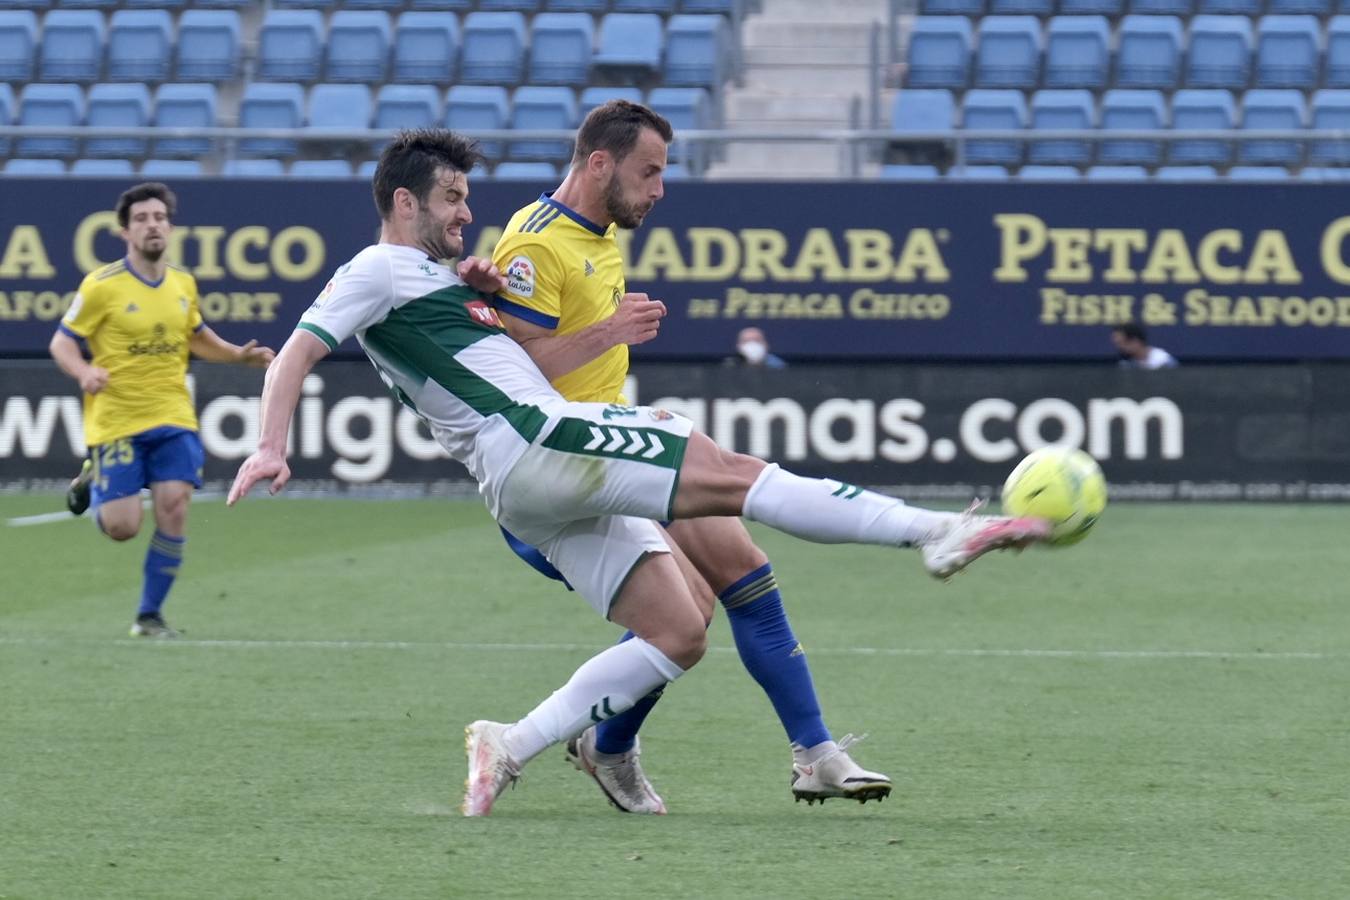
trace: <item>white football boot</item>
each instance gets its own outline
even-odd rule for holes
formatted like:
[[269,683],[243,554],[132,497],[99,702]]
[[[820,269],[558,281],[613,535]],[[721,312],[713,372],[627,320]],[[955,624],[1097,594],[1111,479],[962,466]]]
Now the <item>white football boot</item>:
[[924,544],[921,549],[926,569],[933,577],[945,580],[961,571],[981,556],[991,551],[1009,548],[1023,549],[1033,543],[1049,539],[1052,528],[1050,521],[1037,518],[1013,518],[977,514],[977,510],[983,505],[983,501],[978,501],[960,516],[954,517],[948,529],[934,539]]
[[463,815],[467,817],[485,816],[489,814],[495,801],[508,785],[514,785],[520,774],[520,767],[509,757],[502,737],[509,725],[479,719],[465,728],[465,743],[468,760],[468,775],[462,807]]
[[819,801],[823,804],[826,798],[837,797],[856,800],[863,804],[874,798],[879,802],[889,795],[892,789],[892,782],[888,776],[861,768],[846,752],[847,748],[862,739],[849,734],[839,740],[836,749],[830,751],[809,765],[794,761],[791,788],[796,801],[806,800],[810,806]]
[[600,754],[596,749],[596,730],[592,727],[566,743],[567,759],[579,770],[589,775],[599,786],[612,805],[624,812],[663,815],[667,812],[666,806],[645,775],[639,763],[640,743],[636,741],[632,750],[620,755]]

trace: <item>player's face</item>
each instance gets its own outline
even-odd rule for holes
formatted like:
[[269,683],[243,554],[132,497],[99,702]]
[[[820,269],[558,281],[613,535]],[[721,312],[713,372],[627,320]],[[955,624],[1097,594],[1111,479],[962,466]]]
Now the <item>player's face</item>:
[[172,228],[167,207],[163,201],[154,198],[131,204],[128,212],[128,225],[122,230],[122,236],[130,248],[147,260],[154,262],[159,260],[167,249],[169,238]]
[[441,167],[437,169],[434,183],[425,202],[419,205],[415,225],[417,239],[420,246],[436,259],[451,259],[462,255],[464,245],[462,228],[473,220],[468,204],[468,184],[466,174]]
[[662,175],[667,163],[667,146],[663,138],[654,130],[645,127],[640,134],[636,146],[614,169],[604,193],[607,215],[622,228],[634,229],[640,226],[664,192]]

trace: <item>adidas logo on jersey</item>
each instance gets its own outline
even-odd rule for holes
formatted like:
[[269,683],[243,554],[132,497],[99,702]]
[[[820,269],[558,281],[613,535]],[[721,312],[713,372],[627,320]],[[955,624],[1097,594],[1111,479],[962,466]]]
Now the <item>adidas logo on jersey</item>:
[[132,302],[125,307],[125,312],[130,313],[139,312],[139,306],[133,302]]
[[594,274],[595,270],[592,264],[589,260],[584,260],[584,273],[587,278]]

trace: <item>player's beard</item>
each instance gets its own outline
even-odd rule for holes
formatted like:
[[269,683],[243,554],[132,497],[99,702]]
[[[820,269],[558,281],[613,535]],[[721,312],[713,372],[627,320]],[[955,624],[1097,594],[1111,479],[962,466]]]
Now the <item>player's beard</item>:
[[161,239],[157,246],[151,244],[150,239],[146,239],[139,249],[140,255],[147,261],[151,263],[157,263],[163,256],[167,248],[167,240]]
[[605,189],[603,197],[607,215],[621,228],[632,230],[638,228],[642,223],[652,206],[639,203],[630,203],[624,199],[621,185],[617,177],[612,177]]
[[435,221],[424,208],[418,212],[417,226],[418,238],[423,249],[435,259],[440,260],[457,258],[463,251],[463,242],[450,237],[445,233],[445,224]]

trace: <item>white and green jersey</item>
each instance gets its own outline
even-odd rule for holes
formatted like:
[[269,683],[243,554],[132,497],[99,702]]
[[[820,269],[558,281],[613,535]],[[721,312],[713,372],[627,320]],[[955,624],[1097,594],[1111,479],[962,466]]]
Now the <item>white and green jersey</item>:
[[529,445],[566,401],[554,390],[525,351],[505,331],[492,306],[448,268],[415,247],[392,244],[370,245],[338,270],[296,326],[318,337],[332,350],[354,334],[382,378],[399,400],[419,414],[440,444],[475,477],[492,513],[496,516],[502,481]]

